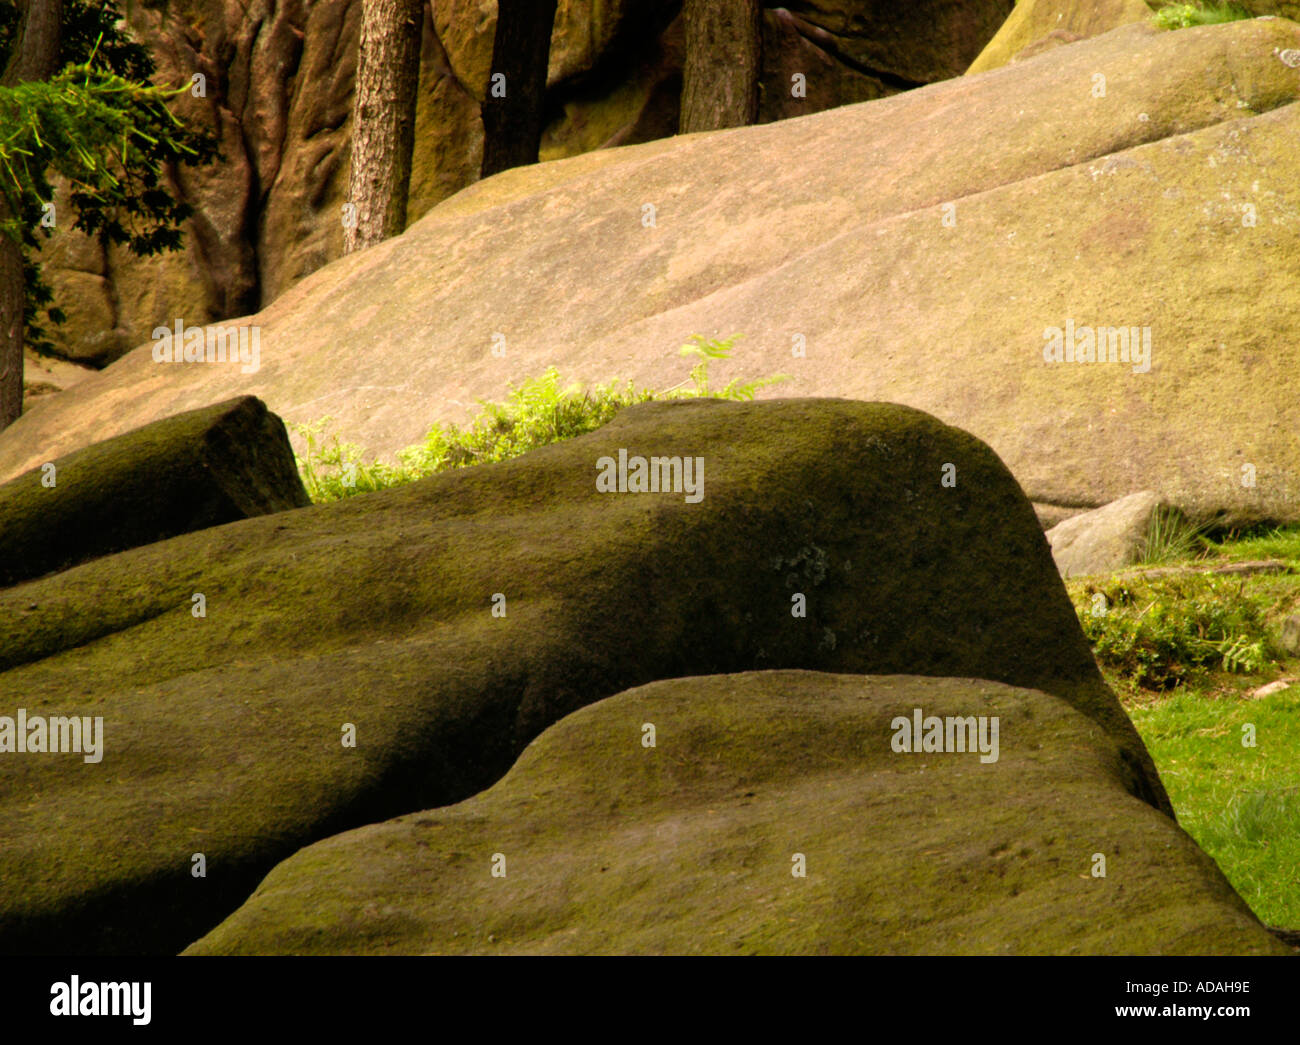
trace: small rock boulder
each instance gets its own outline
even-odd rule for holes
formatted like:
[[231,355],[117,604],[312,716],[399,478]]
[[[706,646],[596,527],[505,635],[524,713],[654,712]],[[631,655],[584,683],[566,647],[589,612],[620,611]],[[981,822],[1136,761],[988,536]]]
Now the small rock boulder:
[[310,501],[302,485],[283,422],[257,397],[243,396],[208,407],[175,415],[60,457],[0,486],[0,587],[15,584],[95,558],[232,521],[309,505]]
[[1281,645],[1286,652],[1293,655],[1300,655],[1300,615],[1291,615],[1283,621],[1281,629]]
[[1138,562],[1145,551],[1147,538],[1153,515],[1162,508],[1162,502],[1156,492],[1145,491],[1135,493],[1097,509],[1073,516],[1045,532],[1057,567],[1063,578],[1112,572]]

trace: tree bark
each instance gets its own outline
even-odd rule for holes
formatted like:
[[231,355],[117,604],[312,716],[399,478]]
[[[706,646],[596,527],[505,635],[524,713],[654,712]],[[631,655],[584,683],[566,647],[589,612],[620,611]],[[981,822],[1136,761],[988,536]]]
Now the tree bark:
[[410,181],[424,7],[423,0],[364,0],[356,79],[352,134],[349,201],[355,209],[354,215],[345,215],[345,254],[370,246],[404,231]]
[[499,0],[491,75],[482,112],[484,128],[484,145],[481,176],[486,177],[504,170],[537,162],[544,121],[544,106],[551,36],[558,0]]
[[685,54],[679,127],[682,134],[754,124],[758,115],[758,86],[761,67],[762,26],[760,0],[684,0]]
[[14,49],[0,79],[0,85],[11,86],[18,83],[48,79],[57,70],[61,36],[62,0],[17,0],[20,20],[14,43]]
[[[5,429],[22,414],[24,354],[24,331],[23,314],[26,296],[22,268],[23,255],[18,245],[5,234],[0,233],[0,430]],[[0,200],[0,223],[8,219],[7,207]]]
[[[0,430],[7,428],[21,415],[23,397],[25,284],[23,278],[23,254],[20,245],[4,233],[0,233]],[[14,49],[0,78],[0,85],[11,86],[18,83],[49,79],[58,68],[61,34],[62,0],[18,0],[20,23],[14,39]],[[12,217],[4,202],[0,199],[0,224]]]

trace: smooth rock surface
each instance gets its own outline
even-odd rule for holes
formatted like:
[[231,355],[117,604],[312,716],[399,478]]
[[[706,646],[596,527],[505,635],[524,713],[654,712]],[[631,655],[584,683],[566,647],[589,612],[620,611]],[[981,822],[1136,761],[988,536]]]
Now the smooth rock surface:
[[[772,671],[657,681],[573,713],[543,733],[496,786],[456,806],[424,811],[338,835],[301,850],[274,870],[236,913],[185,951],[189,954],[1285,954],[1208,857],[1174,822],[1128,792],[1115,746],[1089,719],[1053,695],[970,679],[833,675],[802,671]],[[894,748],[896,718],[911,722],[918,707],[927,716],[968,719],[977,726],[976,750],[904,754]],[[988,739],[991,719],[998,719],[997,761]],[[1097,852],[1106,857],[1105,877],[1093,877]],[[643,747],[646,723],[654,726],[654,748]],[[978,751],[979,718],[985,720],[984,755]]]
[[[178,189],[197,214],[185,224],[186,246],[179,252],[141,258],[67,229],[47,242],[41,259],[69,322],[49,333],[66,356],[102,367],[141,342],[159,324],[211,322],[262,308],[304,276],[344,253],[340,210],[348,194],[352,112],[361,0],[247,0],[238,4],[201,0],[124,4],[127,24],[157,63],[156,83],[187,84],[196,72],[206,77],[204,97],[180,96],[175,109],[193,124],[213,131],[222,143],[223,163],[181,172]],[[812,113],[960,75],[1012,9],[1012,0],[927,0],[901,5],[859,0],[817,0],[764,12],[761,122]],[[683,49],[680,4],[648,0],[558,0],[550,51],[543,160],[671,136],[677,132]],[[496,0],[436,0],[425,9],[408,218],[412,223],[437,203],[478,180],[484,142],[480,107],[487,93],[497,16]],[[793,96],[791,74],[805,75],[804,95]]]

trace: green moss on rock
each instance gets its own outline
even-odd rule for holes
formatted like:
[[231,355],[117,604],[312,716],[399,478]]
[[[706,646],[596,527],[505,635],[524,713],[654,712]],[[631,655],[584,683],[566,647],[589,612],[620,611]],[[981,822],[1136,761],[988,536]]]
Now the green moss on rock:
[[[538,737],[500,783],[463,803],[349,831],[306,848],[275,869],[242,908],[186,952],[194,954],[770,953],[791,954],[1285,954],[1208,857],[1171,820],[1131,797],[1117,745],[1088,718],[1050,694],[976,680],[853,676],[784,670],[662,681],[617,695],[565,718]],[[999,718],[998,760],[982,764],[979,753],[900,753],[892,750],[892,720],[924,715]],[[646,722],[655,726],[655,747],[641,743]],[[1098,851],[1106,857],[1105,877],[1092,876]],[[795,853],[805,860],[806,878],[793,876]]]
[[[1126,791],[1160,812],[1172,811],[1141,740],[1098,672],[1031,506],[999,458],[981,441],[907,406],[839,400],[705,401],[658,402],[627,409],[602,430],[501,463],[442,474],[398,489],[208,529],[94,561],[0,594],[0,713],[104,715],[105,755],[97,766],[70,755],[0,756],[0,879],[20,884],[0,896],[0,951],[176,951],[231,913],[275,864],[305,844],[345,829],[465,798],[496,782],[538,733],[576,709],[655,679],[772,668],[986,678],[1063,697],[1114,742]],[[704,457],[704,499],[688,504],[682,494],[599,494],[595,484],[599,457],[631,454]],[[193,853],[206,854],[207,879],[190,877]],[[206,618],[191,615],[192,594],[206,595]],[[345,723],[357,727],[357,747],[340,744]],[[792,616],[793,595],[807,596],[807,617]],[[506,616],[492,616],[495,594],[505,595]],[[955,466],[956,486],[942,486],[945,465]]]
[[257,398],[245,396],[202,409],[182,413],[78,450],[0,486],[0,586],[15,584],[90,559],[240,519],[309,505],[282,421]]

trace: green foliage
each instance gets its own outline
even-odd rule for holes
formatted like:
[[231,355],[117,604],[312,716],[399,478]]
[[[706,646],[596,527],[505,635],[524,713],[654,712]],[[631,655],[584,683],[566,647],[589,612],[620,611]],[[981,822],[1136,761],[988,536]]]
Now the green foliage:
[[1205,0],[1205,2],[1168,4],[1160,9],[1154,16],[1154,23],[1161,29],[1171,30],[1203,25],[1218,24],[1252,18],[1251,14],[1235,3],[1218,3]]
[[552,443],[582,435],[607,423],[624,406],[654,398],[650,391],[635,392],[630,383],[623,389],[612,383],[589,390],[573,384],[561,390],[558,371],[552,366],[539,378],[526,379],[518,388],[512,388],[505,403],[481,402],[483,410],[468,428],[434,425],[423,442],[400,452],[399,458],[415,478],[446,469],[502,461]]
[[[1265,623],[1266,601],[1260,596],[1246,594],[1245,582],[1205,573],[1145,580],[1115,580],[1107,584],[1086,583],[1073,588],[1079,621],[1099,663],[1135,685],[1149,689],[1170,689],[1201,677],[1210,670],[1256,673],[1270,667],[1276,654]],[[1093,614],[1096,594],[1105,597],[1104,613]]]
[[341,442],[336,435],[326,437],[324,429],[335,420],[328,415],[310,423],[291,426],[306,442],[306,455],[297,457],[298,468],[306,491],[313,501],[318,503],[342,499],[347,496],[383,489],[410,480],[403,472],[377,461],[365,463],[361,448],[355,444]]
[[722,340],[707,340],[701,334],[692,335],[689,342],[681,347],[679,355],[697,357],[701,361],[691,370],[689,379],[694,387],[690,390],[680,391],[685,382],[666,391],[661,397],[711,397],[732,400],[753,400],[756,391],[788,379],[786,375],[777,375],[749,382],[734,380],[717,393],[710,393],[708,385],[708,366],[713,359],[727,359],[739,336],[735,335]]
[[[63,0],[59,47],[59,66],[83,64],[93,59],[97,66],[131,80],[145,82],[154,74],[155,66],[146,49],[126,35],[124,18],[118,4],[112,0]],[[20,12],[13,0],[0,0],[0,70],[6,66],[11,56],[15,34],[20,21]]]
[[73,186],[72,199],[78,211],[77,227],[90,234],[103,233],[111,242],[124,243],[137,253],[150,254],[179,244],[179,232],[170,225],[184,205],[176,204],[158,184],[162,162],[196,154],[179,132],[181,124],[166,107],[166,100],[177,92],[137,84],[84,66],[67,68],[49,81],[24,83],[0,90],[0,191],[11,214],[25,215],[27,221],[12,216],[0,230],[30,248],[38,245],[33,227],[39,227],[40,203],[52,198],[51,173],[68,178]]
[[78,65],[90,62],[107,71],[136,82],[146,82],[154,75],[155,66],[147,50],[126,34],[124,17],[113,0],[64,0],[60,39],[60,65]]
[[586,434],[609,422],[624,407],[645,401],[684,398],[752,400],[756,391],[786,378],[782,375],[746,382],[735,379],[719,390],[710,389],[708,370],[711,361],[729,358],[737,336],[718,341],[694,335],[680,354],[700,359],[686,381],[660,392],[615,382],[587,389],[573,383],[562,387],[559,372],[553,367],[509,390],[505,402],[480,401],[481,411],[467,427],[434,424],[422,442],[398,451],[398,467],[374,460],[367,462],[361,447],[323,434],[330,417],[294,427],[306,442],[306,456],[298,459],[305,489],[315,502],[328,501],[413,481],[449,468],[466,467],[510,459],[539,447]]
[[[114,5],[71,0],[64,6],[59,57],[68,64],[52,80],[0,88],[0,198],[6,218],[0,230],[22,246],[27,297],[24,314],[27,344],[38,351],[51,349],[42,324],[42,315],[56,325],[64,320],[35,260],[39,232],[48,238],[53,232],[41,224],[44,204],[53,198],[52,175],[68,179],[75,219],[71,226],[108,244],[124,245],[135,254],[149,255],[181,246],[180,224],[193,210],[172,198],[166,182],[167,171],[179,164],[196,165],[216,157],[216,140],[209,134],[189,129],[167,109],[167,102],[185,89],[169,90],[141,82],[154,71],[148,53],[119,29],[121,14]],[[0,67],[11,51],[18,19],[12,0],[0,0]]]

